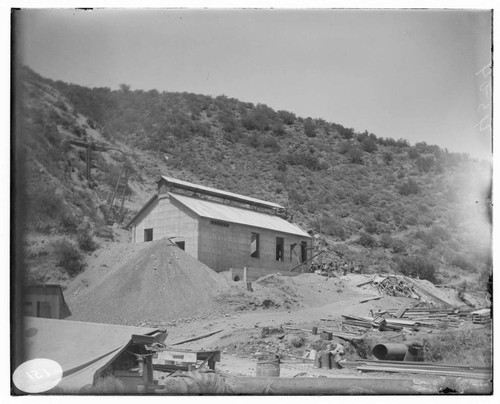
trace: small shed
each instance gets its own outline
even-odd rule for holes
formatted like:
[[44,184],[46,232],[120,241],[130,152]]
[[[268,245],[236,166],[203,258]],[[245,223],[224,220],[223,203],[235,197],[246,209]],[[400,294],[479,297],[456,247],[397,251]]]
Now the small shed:
[[132,234],[132,242],[146,242],[165,238],[169,238],[188,253],[217,272],[233,268],[254,267],[265,268],[271,271],[288,271],[308,260],[312,245],[311,236],[297,225],[287,221],[285,208],[279,204],[163,176],[158,182],[158,194],[153,196],[128,224]]
[[61,286],[56,284],[43,284],[38,285],[31,285],[24,288],[24,305],[23,309],[24,315],[28,316],[48,318],[63,319],[71,315],[69,308],[66,304]]

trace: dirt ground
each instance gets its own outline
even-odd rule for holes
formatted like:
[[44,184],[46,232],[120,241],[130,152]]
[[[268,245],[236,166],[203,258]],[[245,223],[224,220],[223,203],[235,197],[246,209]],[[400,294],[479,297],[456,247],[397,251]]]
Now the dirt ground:
[[[227,273],[218,274],[164,240],[155,242],[138,244],[111,243],[95,253],[87,270],[70,283],[64,293],[74,320],[157,327],[167,329],[168,336],[165,342],[168,346],[187,339],[217,331],[214,335],[195,341],[175,346],[182,349],[221,350],[221,362],[216,364],[216,370],[223,376],[255,376],[258,359],[281,355],[280,373],[282,377],[381,377],[379,372],[362,374],[351,368],[339,369],[317,369],[312,360],[302,359],[310,350],[324,348],[326,342],[309,331],[314,327],[337,327],[342,315],[371,316],[372,311],[394,309],[408,302],[418,303],[415,299],[382,295],[381,299],[361,302],[380,294],[371,284],[356,286],[373,278],[373,275],[350,274],[328,278],[315,274],[301,274],[295,277],[268,275],[252,283],[252,291],[248,291],[244,282],[233,282]],[[377,341],[404,343],[426,339],[440,338],[441,330],[423,329],[416,331],[370,331],[358,349],[344,340],[334,338],[334,342],[341,343],[345,349],[345,359],[349,361],[360,359],[363,352],[370,358],[371,346]],[[454,306],[464,306],[454,288],[438,288],[426,281],[418,281],[420,287]],[[474,300],[479,308],[487,304],[486,293],[471,293],[469,300]],[[436,384],[436,378],[420,375],[411,375],[412,379],[423,379]],[[409,375],[387,374],[384,376],[396,379]]]

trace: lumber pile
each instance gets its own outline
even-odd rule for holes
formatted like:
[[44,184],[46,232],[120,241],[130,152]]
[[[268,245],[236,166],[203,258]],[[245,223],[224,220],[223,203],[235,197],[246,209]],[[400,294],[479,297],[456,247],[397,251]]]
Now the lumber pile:
[[484,308],[486,309],[482,309],[474,311],[470,313],[472,317],[472,322],[475,324],[483,324],[488,323],[492,321],[491,314],[491,308]]
[[[459,327],[463,322],[471,319],[471,314],[472,310],[467,308],[423,308],[415,307],[406,309],[401,316],[401,320],[409,320],[413,321],[415,326],[420,327],[436,328]],[[400,309],[388,309],[387,313],[396,317]]]
[[450,307],[450,304],[441,299],[429,290],[429,288],[424,287],[419,281],[403,275],[381,275],[377,274],[371,280],[365,281],[355,286],[359,287],[370,284],[382,295],[411,298],[437,306],[444,307]]

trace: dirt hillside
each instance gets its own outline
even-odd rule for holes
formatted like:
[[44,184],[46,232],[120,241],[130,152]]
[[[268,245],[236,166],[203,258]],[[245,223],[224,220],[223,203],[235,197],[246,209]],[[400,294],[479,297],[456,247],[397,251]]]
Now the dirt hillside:
[[210,303],[214,295],[227,284],[226,280],[206,266],[166,240],[160,240],[140,245],[124,245],[120,256],[115,256],[116,264],[110,267],[102,266],[100,270],[94,270],[90,277],[75,280],[65,293],[66,299],[72,313],[71,319],[76,320],[132,325],[154,322],[163,322],[173,319],[191,317],[210,312]]

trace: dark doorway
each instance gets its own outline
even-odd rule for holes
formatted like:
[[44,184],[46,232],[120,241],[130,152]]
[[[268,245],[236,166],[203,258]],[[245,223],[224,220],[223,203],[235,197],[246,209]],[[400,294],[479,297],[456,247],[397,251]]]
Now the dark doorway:
[[182,250],[185,250],[185,241],[178,241],[174,243]]
[[284,250],[284,238],[280,237],[276,237],[276,261],[284,261],[284,256],[283,258]]
[[303,262],[307,261],[307,242],[302,241],[301,244],[301,262]]
[[146,242],[153,241],[153,230],[152,228],[150,229],[145,229],[144,232],[144,241]]

